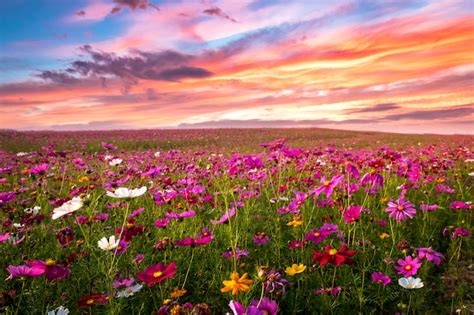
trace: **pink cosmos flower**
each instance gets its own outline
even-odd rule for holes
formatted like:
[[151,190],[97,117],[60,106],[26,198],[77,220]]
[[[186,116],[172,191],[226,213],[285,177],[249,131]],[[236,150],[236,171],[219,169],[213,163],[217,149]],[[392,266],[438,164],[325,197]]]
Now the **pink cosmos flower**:
[[48,281],[59,280],[65,279],[70,274],[70,270],[66,267],[62,265],[56,263],[55,261],[51,260],[41,261],[43,260],[35,260],[26,262],[26,266],[27,265],[33,268],[42,269],[44,274]]
[[444,258],[444,255],[438,252],[433,250],[431,246],[427,248],[416,248],[414,252],[418,252],[418,258],[421,259],[426,258],[427,261],[432,261],[435,265],[439,266]]
[[315,198],[317,198],[321,193],[325,193],[326,197],[329,197],[332,193],[335,187],[338,186],[344,177],[344,175],[336,175],[338,176],[334,176],[331,180],[326,180],[325,176],[321,178],[321,183],[322,185],[317,188],[313,189],[309,191],[309,194],[314,194]]
[[266,233],[262,232],[257,232],[254,236],[253,238],[253,242],[257,245],[261,246],[267,243],[270,239],[268,235]]
[[312,242],[316,244],[320,243],[328,237],[331,234],[325,231],[317,230],[315,229],[306,234],[305,239],[307,241],[308,241]]
[[6,242],[9,238],[10,237],[10,233],[8,232],[4,232],[6,233],[0,234],[0,243]]
[[373,282],[375,282],[381,284],[385,287],[387,285],[391,283],[391,278],[382,272],[373,272],[371,276]]
[[44,274],[45,270],[46,269],[36,266],[32,266],[22,265],[18,266],[8,265],[7,270],[10,274],[8,278],[6,279],[14,279],[20,277],[38,277]]
[[235,208],[233,207],[231,207],[228,212],[225,213],[220,219],[216,221],[211,219],[211,223],[214,225],[226,223],[229,219],[231,217],[235,216],[236,212]]
[[399,266],[395,266],[395,269],[399,271],[398,274],[403,275],[403,276],[408,278],[408,277],[416,275],[416,274],[418,270],[421,266],[423,264],[419,263],[419,258],[413,258],[410,256],[406,256],[405,259],[399,259],[397,262]]
[[362,208],[358,205],[355,205],[351,206],[347,209],[344,212],[343,216],[345,221],[349,223],[352,223],[358,221],[360,218]]
[[175,262],[171,262],[167,267],[162,263],[151,265],[141,272],[139,272],[137,276],[139,280],[146,283],[148,287],[150,287],[158,283],[159,283],[168,278],[171,278],[177,271]]
[[41,174],[45,173],[48,169],[48,164],[44,163],[39,165],[32,167],[34,168],[29,169],[29,172],[32,174]]
[[408,216],[411,220],[416,213],[416,211],[413,204],[412,203],[408,201],[404,201],[403,197],[400,197],[395,204],[392,200],[388,202],[388,206],[385,211],[385,212],[390,213],[388,218],[392,218],[395,217],[398,222],[402,221],[406,221],[406,220]]

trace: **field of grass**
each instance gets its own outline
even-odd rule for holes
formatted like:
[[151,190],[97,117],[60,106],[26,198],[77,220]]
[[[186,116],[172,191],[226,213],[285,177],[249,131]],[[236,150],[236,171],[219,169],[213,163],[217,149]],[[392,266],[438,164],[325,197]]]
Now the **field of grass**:
[[474,270],[472,232],[472,188],[474,180],[474,136],[407,135],[315,129],[226,129],[222,130],[152,130],[92,132],[0,132],[0,279],[0,312],[7,314],[68,314],[117,314],[396,314],[468,314],[474,310]]

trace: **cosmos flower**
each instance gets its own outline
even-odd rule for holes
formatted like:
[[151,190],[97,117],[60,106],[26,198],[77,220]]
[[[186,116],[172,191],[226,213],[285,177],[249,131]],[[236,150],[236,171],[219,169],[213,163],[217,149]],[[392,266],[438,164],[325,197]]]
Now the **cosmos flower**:
[[236,212],[235,207],[231,207],[226,213],[222,215],[220,219],[216,221],[217,220],[210,220],[211,224],[216,225],[226,223],[231,217],[235,216]]
[[407,278],[403,277],[398,280],[399,285],[406,289],[418,289],[423,287],[424,285],[420,278],[409,277]]
[[63,307],[65,306],[60,306],[54,310],[48,311],[47,315],[68,315],[70,311],[68,310],[70,309]]
[[10,265],[6,268],[10,275],[7,279],[14,279],[20,277],[38,277],[44,274],[45,270],[44,268],[37,266],[30,266],[24,265],[16,266]]
[[233,296],[234,295],[238,295],[239,291],[246,292],[251,288],[249,287],[253,282],[254,281],[250,279],[246,279],[248,278],[248,273],[245,273],[240,277],[238,272],[233,272],[232,274],[231,272],[230,280],[224,280],[223,282],[224,286],[225,287],[221,288],[221,292],[224,293],[231,291]]
[[79,307],[83,308],[86,307],[92,307],[93,305],[102,304],[104,305],[109,303],[108,298],[109,298],[107,293],[102,294],[98,293],[90,293],[90,294],[83,296],[79,299],[77,303]]
[[66,227],[62,229],[56,234],[56,237],[61,247],[67,246],[70,243],[74,240],[74,234],[73,230],[69,227]]
[[234,315],[276,315],[278,312],[278,304],[274,301],[264,296],[260,301],[256,300],[252,301],[248,307],[246,308],[238,302],[233,300],[229,301],[229,305]]
[[373,272],[371,276],[372,281],[383,285],[384,287],[389,284],[391,283],[391,278],[384,273],[382,272]]
[[267,243],[270,239],[268,235],[266,233],[262,232],[257,232],[253,237],[253,242],[257,245],[262,246]]
[[358,221],[360,218],[362,207],[358,205],[353,205],[344,211],[343,216],[344,220],[349,223],[352,223]]
[[[249,252],[236,247],[235,250],[235,258],[236,260],[240,260],[243,257],[247,257],[249,254]],[[227,250],[229,251],[224,252],[222,256],[225,258],[230,259],[232,259],[234,256],[234,252],[231,250]]]
[[420,263],[419,262],[418,258],[414,258],[414,259],[410,256],[406,256],[405,259],[399,259],[397,262],[399,266],[395,266],[394,268],[400,272],[397,273],[406,277],[410,277],[415,275],[422,264]]
[[285,273],[290,276],[294,276],[296,274],[304,272],[306,270],[306,266],[300,263],[301,264],[292,264],[291,267],[287,267],[285,270]]
[[175,262],[171,262],[167,267],[162,263],[157,264],[148,266],[144,271],[139,272],[137,276],[139,280],[146,283],[148,287],[150,287],[156,284],[161,282],[166,279],[173,277],[177,270]]
[[416,248],[414,252],[418,252],[418,258],[421,259],[426,258],[427,261],[432,261],[435,265],[439,266],[444,258],[444,255],[432,249],[431,245],[430,247],[426,248]]
[[74,197],[74,198],[64,203],[59,207],[54,209],[53,212],[52,219],[55,220],[65,215],[69,214],[78,210],[83,207],[83,202],[81,198],[79,197]]
[[404,201],[403,197],[400,197],[395,204],[393,201],[388,202],[388,206],[385,211],[385,212],[390,213],[388,218],[391,218],[395,217],[395,218],[398,222],[403,221],[405,221],[408,216],[411,220],[416,213],[416,211],[413,204],[412,203],[408,201]]
[[103,148],[107,149],[108,150],[115,150],[117,149],[117,145],[116,147],[115,145],[104,142],[101,143],[101,144]]
[[305,239],[307,241],[308,241],[312,242],[316,244],[320,243],[327,238],[330,234],[330,233],[324,231],[318,230],[313,230],[306,234]]
[[325,176],[321,178],[321,183],[322,185],[317,188],[313,189],[308,192],[309,194],[313,194],[316,199],[321,193],[325,193],[326,197],[329,197],[332,193],[335,187],[338,186],[344,177],[344,175],[336,175],[338,176],[334,176],[331,180],[326,180]]
[[332,265],[338,266],[342,264],[352,264],[352,261],[350,257],[354,256],[357,252],[354,250],[348,250],[347,246],[343,246],[337,250],[338,249],[331,248],[331,245],[328,244],[325,248],[325,252],[319,252],[313,249],[313,255],[312,259],[319,262],[321,267],[329,263],[334,264]]
[[330,295],[335,296],[339,295],[342,291],[342,288],[339,286],[337,287],[323,288],[317,289],[313,292],[316,294],[323,295]]
[[48,164],[45,163],[35,166],[34,167],[29,169],[29,173],[34,174],[41,174],[45,173],[48,169]]
[[144,187],[128,190],[130,189],[122,187],[115,189],[115,192],[107,191],[107,196],[115,198],[134,198],[143,195],[147,190],[147,186],[142,186]]
[[128,297],[132,296],[136,293],[140,291],[143,287],[143,286],[139,284],[134,284],[136,285],[126,287],[124,290],[117,292],[116,296],[120,298],[123,297]]
[[115,166],[120,165],[123,161],[123,160],[119,158],[116,158],[109,161],[109,163],[110,166]]
[[450,204],[450,208],[453,210],[468,209],[470,208],[470,205],[464,202],[460,201],[455,201]]
[[290,284],[289,283],[286,279],[282,277],[281,273],[275,270],[270,270],[265,273],[265,277],[263,282],[265,290],[265,292],[270,293],[279,293],[284,294],[287,288]]
[[70,270],[66,267],[62,265],[58,264],[52,259],[47,259],[46,261],[38,260],[31,261],[25,263],[30,267],[44,270],[44,275],[48,281],[61,280],[67,278],[70,274]]
[[115,235],[111,235],[108,240],[106,237],[101,238],[98,242],[98,246],[103,250],[108,251],[115,249],[117,247],[118,247],[120,240],[116,240],[115,237]]

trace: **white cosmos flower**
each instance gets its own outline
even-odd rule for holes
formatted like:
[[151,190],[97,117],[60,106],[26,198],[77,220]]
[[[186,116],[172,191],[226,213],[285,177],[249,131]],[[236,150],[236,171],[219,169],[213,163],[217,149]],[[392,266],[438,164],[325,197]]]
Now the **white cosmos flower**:
[[16,156],[21,157],[29,155],[31,153],[25,152],[18,152],[16,155]]
[[47,315],[67,315],[69,314],[69,310],[63,306],[60,306],[54,310],[48,311]]
[[121,164],[123,160],[118,158],[111,160],[109,163],[110,166],[115,166]]
[[120,291],[115,295],[118,297],[128,297],[132,296],[137,292],[141,290],[143,286],[139,284],[137,284],[133,286],[130,286],[121,291]]
[[59,207],[54,209],[52,219],[54,220],[59,218],[65,215],[73,212],[78,210],[83,206],[83,202],[81,198],[79,197],[74,197],[74,198],[66,202],[62,205]]
[[116,240],[114,235],[111,235],[108,240],[106,237],[104,237],[98,241],[98,246],[103,250],[112,250],[116,248],[119,244],[119,240]]
[[410,278],[408,278],[403,277],[398,280],[399,285],[406,289],[418,289],[423,287],[424,285],[420,278],[408,277]]
[[154,153],[154,157],[158,158],[159,156],[160,158],[161,153],[162,152],[158,151]]
[[105,162],[106,161],[113,159],[113,156],[111,155],[105,155],[104,158]]
[[121,187],[116,189],[114,192],[108,191],[107,192],[107,196],[115,198],[132,198],[137,197],[143,195],[147,190],[147,186],[142,186],[144,187],[129,190],[128,188]]
[[472,177],[474,177],[474,172],[470,172],[468,175]]
[[41,207],[39,206],[35,206],[32,208],[28,208],[23,211],[28,214],[37,215],[41,209]]

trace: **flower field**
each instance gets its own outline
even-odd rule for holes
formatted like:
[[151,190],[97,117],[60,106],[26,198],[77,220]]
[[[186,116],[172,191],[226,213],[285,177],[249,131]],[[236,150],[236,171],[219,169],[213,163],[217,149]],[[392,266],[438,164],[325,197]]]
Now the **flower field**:
[[369,314],[468,314],[474,310],[474,272],[472,230],[472,190],[474,179],[474,136],[422,136],[302,129],[296,130],[266,130],[126,131],[60,133],[0,131],[0,268],[0,312],[7,314]]

